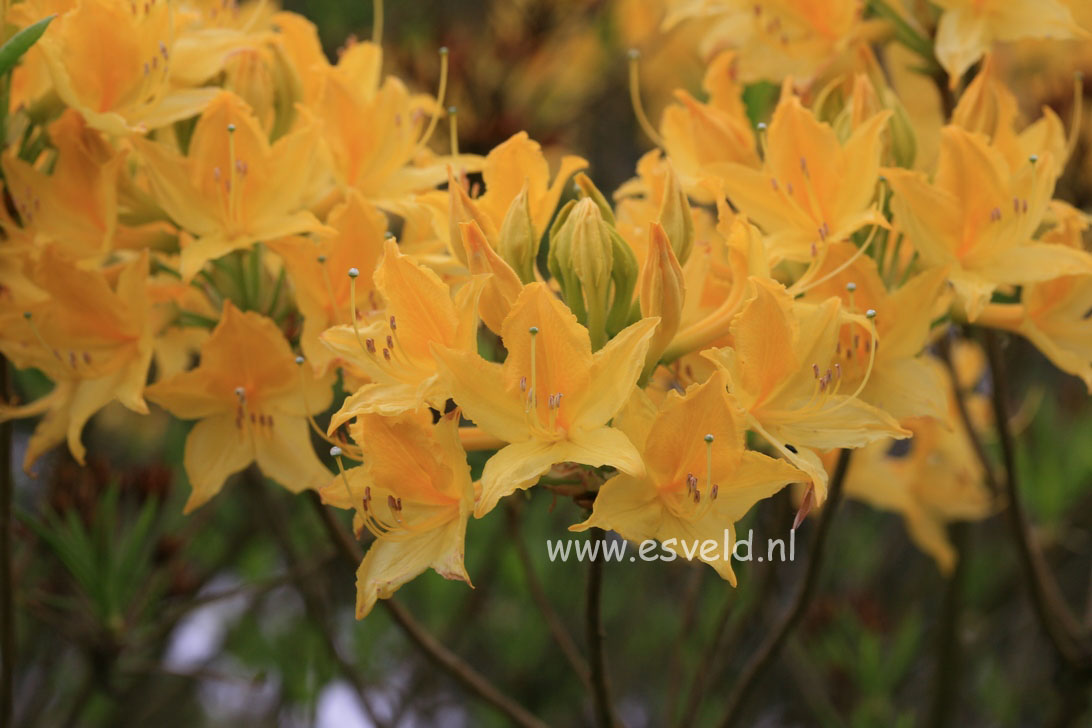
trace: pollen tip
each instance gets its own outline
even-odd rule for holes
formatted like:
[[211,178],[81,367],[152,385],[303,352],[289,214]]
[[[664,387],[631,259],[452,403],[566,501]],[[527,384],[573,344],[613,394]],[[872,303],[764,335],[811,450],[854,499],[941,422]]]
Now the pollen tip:
[[708,444],[710,444],[714,442],[714,435],[711,433],[709,433],[704,436],[704,441]]
[[236,129],[236,127],[234,123],[229,123],[227,126],[227,131],[230,133],[234,133]]
[[767,124],[764,122],[759,122],[756,126],[757,130],[760,131],[765,131],[767,128]]
[[448,114],[453,116],[457,114],[457,106],[453,105],[452,105],[447,108],[447,112]]
[[384,236],[385,239],[394,239],[394,234],[390,231],[385,231]]
[[865,314],[868,319],[874,319],[876,316],[876,311],[873,309],[868,309]]
[[234,390],[235,395],[240,398],[245,397],[245,389],[241,386],[237,386]]
[[1033,154],[1029,156],[1029,160],[1033,165],[1037,162],[1039,158],[1037,154]]
[[23,314],[24,319],[28,320],[29,321],[32,317],[32,312],[30,311],[24,311]]
[[324,254],[320,254],[317,258],[317,259],[320,264],[324,264],[327,260],[327,256]]
[[641,53],[639,49],[635,48],[631,48],[627,50],[627,55],[629,59],[634,61],[640,59]]
[[538,334],[539,330],[537,326],[532,326],[529,328],[529,332],[532,336]]
[[301,365],[305,362],[305,358],[301,355],[297,355],[295,358],[295,362],[297,365]]
[[857,287],[856,283],[854,282],[849,282],[846,286],[846,290],[851,293],[856,291]]
[[331,447],[329,452],[332,457],[340,457],[342,454],[342,448],[336,446]]
[[359,271],[356,267],[351,267],[348,271],[349,277],[354,279],[359,276]]
[[449,54],[449,49],[445,46],[441,46],[438,51],[441,56],[445,56]]

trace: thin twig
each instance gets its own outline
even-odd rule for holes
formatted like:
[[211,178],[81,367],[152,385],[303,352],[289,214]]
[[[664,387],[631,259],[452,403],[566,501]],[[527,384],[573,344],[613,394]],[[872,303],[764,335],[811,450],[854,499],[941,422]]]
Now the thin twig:
[[1000,488],[993,464],[976,429],[967,404],[951,354],[951,336],[944,338],[939,347],[940,358],[944,363],[948,371],[955,396],[955,401],[960,419],[969,441],[984,471],[985,482],[992,495],[997,496],[1000,492]]
[[1015,446],[1011,430],[1006,400],[1007,380],[1002,360],[998,335],[988,328],[984,333],[993,386],[992,400],[995,423],[1000,441],[1005,472],[1004,487],[1008,499],[1007,518],[1017,549],[1023,572],[1030,588],[1033,606],[1038,618],[1059,656],[1070,666],[1081,671],[1092,670],[1092,649],[1078,621],[1070,611],[1056,582],[1051,574],[1029,524],[1021,496],[1015,459]]
[[[12,560],[12,507],[13,491],[12,458],[12,442],[13,432],[12,423],[8,421],[0,425],[0,586],[0,660],[0,726],[14,725],[14,680],[15,658],[14,606],[14,588]],[[0,356],[0,397],[5,404],[9,401],[9,369],[7,359]]]
[[949,536],[956,553],[955,568],[948,577],[941,607],[940,623],[936,638],[937,663],[934,676],[933,700],[928,724],[934,728],[943,728],[951,723],[951,710],[957,696],[961,665],[960,635],[961,590],[964,577],[968,538],[968,523],[956,522],[949,527]]
[[828,490],[827,500],[822,509],[812,542],[810,557],[805,573],[791,604],[776,626],[756,652],[751,657],[729,695],[725,715],[720,724],[721,728],[731,728],[740,717],[744,704],[752,689],[778,654],[785,640],[797,625],[810,603],[811,596],[817,584],[823,560],[825,546],[835,512],[840,504],[845,476],[850,462],[851,450],[843,449],[840,453]]
[[289,572],[295,576],[294,580],[306,610],[320,635],[330,655],[343,675],[355,689],[362,707],[372,724],[385,725],[378,717],[367,694],[368,686],[360,672],[341,654],[331,627],[329,610],[321,592],[317,589],[313,580],[314,574],[301,571],[304,565],[293,545],[284,514],[279,505],[269,493],[265,485],[253,467],[244,471],[244,479],[258,500],[264,505],[271,530],[287,563]]
[[[467,689],[508,717],[513,723],[524,728],[547,728],[547,724],[534,717],[528,710],[504,694],[487,679],[437,640],[400,605],[392,599],[384,599],[379,602],[407,636],[429,659],[432,663],[446,672]],[[341,554],[345,562],[356,568],[364,556],[361,546],[352,539],[338,520],[321,502],[316,494],[309,492],[307,497],[320,517],[331,539]]]
[[687,638],[693,631],[697,617],[701,588],[707,569],[705,564],[690,564],[690,572],[681,604],[681,619],[678,633],[672,643],[667,676],[667,717],[668,721],[675,715],[681,695],[682,685],[684,647],[687,643]]
[[507,509],[508,524],[512,542],[522,566],[528,591],[539,610],[547,627],[567,661],[586,688],[591,689],[590,668],[578,649],[568,630],[553,607],[536,573],[529,553],[520,535],[518,515],[515,505]]
[[[587,584],[586,617],[586,636],[589,650],[593,703],[598,723],[601,728],[613,728],[618,724],[614,712],[606,661],[605,646],[605,634],[601,612],[601,595],[603,563],[599,549],[595,548],[592,552],[589,568]],[[594,527],[589,530],[589,539],[593,544],[597,543],[602,544],[605,538],[604,530]]]

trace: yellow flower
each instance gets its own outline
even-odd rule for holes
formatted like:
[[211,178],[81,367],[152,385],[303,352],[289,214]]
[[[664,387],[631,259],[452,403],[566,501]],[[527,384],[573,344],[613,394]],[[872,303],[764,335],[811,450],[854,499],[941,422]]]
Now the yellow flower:
[[790,76],[809,78],[815,76],[836,59],[860,35],[862,3],[857,0],[831,0],[824,2],[809,0],[780,0],[758,3],[735,0],[677,0],[669,10],[665,25],[669,27],[688,18],[698,19],[707,26],[699,49],[706,57],[716,50],[725,47],[736,49],[739,56],[739,75],[743,82],[766,80],[779,81]]
[[460,223],[460,235],[467,260],[467,266],[471,274],[487,276],[482,292],[479,304],[479,312],[482,320],[490,330],[500,335],[502,324],[522,289],[522,284],[519,277],[491,246],[476,222]]
[[[480,169],[481,159],[474,154],[434,159],[421,142],[429,116],[435,109],[436,101],[427,95],[412,95],[398,78],[388,75],[380,85],[382,50],[373,43],[363,42],[350,45],[342,54],[336,67],[311,67],[310,72],[320,74],[314,100],[308,107],[319,121],[336,178],[341,185],[356,188],[369,200],[384,208],[401,212],[412,194],[432,188],[445,179],[447,164],[473,171]],[[422,164],[415,164],[420,153]]]
[[[432,271],[403,254],[392,239],[384,244],[384,256],[374,274],[374,285],[386,303],[385,309],[369,323],[341,325],[326,331],[320,338],[340,357],[366,373],[372,380],[347,398],[330,422],[330,432],[357,415],[373,412],[391,415],[427,406],[443,411],[451,390],[440,377],[431,350],[432,344],[467,351],[476,350],[477,310],[483,284],[478,277],[461,288],[453,298],[448,286]],[[357,316],[374,313],[358,309]]]
[[1000,152],[987,144],[985,138],[951,125],[942,131],[941,151],[935,181],[931,184],[919,173],[898,169],[885,170],[895,195],[891,203],[896,223],[910,240],[925,266],[947,269],[950,283],[964,306],[968,320],[974,321],[997,287],[1004,284],[1028,284],[1065,275],[1092,273],[1092,255],[1063,245],[1032,241],[1046,214],[1057,174],[1054,158],[1048,153],[1025,161],[1018,169],[1011,170]]
[[772,258],[805,262],[816,256],[820,247],[828,241],[843,240],[865,225],[887,225],[884,217],[873,205],[883,147],[881,138],[891,112],[878,113],[856,127],[844,144],[840,143],[834,130],[829,124],[819,122],[810,110],[804,108],[787,84],[769,126],[765,158],[761,171],[730,162],[725,164],[719,179],[731,202],[768,234],[767,247]]
[[980,324],[1012,331],[1023,335],[1060,369],[1081,378],[1092,394],[1092,275],[1065,276],[1023,287],[1020,304],[990,304],[985,307],[979,319]]
[[330,212],[327,223],[337,234],[318,241],[298,236],[270,242],[269,247],[283,258],[289,279],[293,282],[296,304],[304,319],[300,340],[300,347],[317,374],[325,373],[335,362],[334,353],[320,341],[322,333],[331,327],[350,322],[350,291],[353,281],[345,273],[354,267],[363,274],[356,284],[358,301],[368,306],[368,311],[382,307],[372,284],[372,276],[382,255],[387,218],[356,191],[351,189],[345,201]]
[[[808,286],[802,300],[818,303],[831,297],[840,298],[848,310],[860,312],[871,310],[876,311],[875,326],[881,346],[876,349],[871,373],[859,397],[901,421],[905,418],[928,416],[944,419],[947,411],[945,397],[946,387],[940,364],[922,353],[929,339],[932,322],[946,312],[949,298],[943,270],[931,269],[917,275],[892,292],[888,292],[878,273],[875,259],[859,254],[860,249],[849,243],[835,243],[830,246],[821,266],[816,269],[814,283]],[[842,361],[841,370],[847,386],[856,387],[867,373],[868,355]],[[846,335],[841,343],[844,348],[853,344]]]
[[78,112],[68,109],[49,126],[49,136],[58,150],[50,173],[21,160],[12,149],[3,159],[3,170],[15,207],[24,228],[29,229],[38,243],[54,243],[68,257],[78,259],[101,259],[113,247],[117,221],[118,204],[117,195],[118,177],[126,157],[108,145],[98,132],[88,127]]
[[1031,37],[1068,38],[1088,35],[1077,26],[1065,4],[1056,0],[934,0],[944,10],[937,25],[935,45],[936,56],[949,75],[950,85],[955,88],[963,74],[988,51],[993,43]]
[[198,420],[186,438],[183,464],[192,489],[183,512],[190,513],[218,494],[228,477],[255,462],[266,475],[293,492],[320,487],[329,480],[329,473],[312,450],[307,417],[328,407],[332,395],[330,378],[315,379],[308,368],[298,365],[286,339],[273,321],[254,312],[241,312],[229,302],[225,303],[220,322],[202,347],[199,366],[147,387],[147,397],[180,418]]
[[451,384],[455,400],[482,431],[510,443],[487,461],[482,477],[482,490],[474,514],[483,517],[506,495],[531,486],[556,463],[573,462],[597,467],[607,465],[635,475],[643,471],[639,455],[624,434],[605,425],[626,401],[642,369],[648,344],[659,319],[643,319],[625,329],[593,355],[588,330],[579,324],[569,309],[540,282],[525,286],[502,327],[502,340],[508,353],[503,365],[486,361],[473,352],[437,346],[433,349]]
[[434,427],[428,414],[390,417],[372,414],[362,415],[352,431],[363,452],[364,465],[346,470],[321,490],[324,500],[334,505],[356,509],[355,522],[377,536],[357,570],[356,618],[363,619],[380,599],[387,599],[402,585],[431,568],[445,578],[471,582],[464,568],[464,540],[468,517],[474,502],[474,488],[458,432],[458,410],[443,416]]
[[726,50],[710,62],[703,80],[703,87],[710,97],[707,103],[699,102],[683,89],[676,90],[675,95],[682,105],[672,104],[665,109],[661,124],[661,131],[666,151],[688,190],[694,188],[702,178],[727,176],[722,166],[726,163],[736,163],[755,168],[761,165],[756,153],[754,135],[742,101],[742,86],[737,82],[736,55]]
[[74,8],[55,19],[39,42],[57,94],[66,105],[80,112],[90,126],[113,135],[124,135],[158,128],[198,114],[218,92],[212,88],[175,88],[171,81],[172,68],[180,60],[174,57],[173,11],[170,3],[160,0],[133,3],[126,0],[81,0]]
[[[734,545],[734,526],[756,502],[773,494],[790,482],[805,482],[809,476],[783,461],[744,449],[743,413],[727,394],[725,373],[716,372],[704,383],[692,385],[682,397],[673,390],[658,411],[645,393],[636,389],[615,423],[642,450],[646,471],[643,475],[618,474],[599,488],[590,518],[569,528],[578,532],[594,526],[615,531],[630,541],[639,542],[651,539],[672,543],[687,558],[697,557],[713,566],[721,576],[735,586],[736,580],[728,553]],[[710,540],[718,544],[712,556],[693,547]]]
[[148,413],[142,396],[152,355],[152,342],[147,285],[148,257],[146,252],[126,264],[105,272],[87,271],[63,259],[53,248],[47,248],[32,269],[29,285],[20,288],[31,297],[23,300],[13,295],[0,305],[0,350],[16,367],[41,369],[55,384],[54,389],[42,398],[21,407],[0,406],[0,421],[45,414],[31,439],[23,465],[27,470],[44,451],[66,439],[72,456],[82,465],[86,451],[79,438],[84,425],[93,414],[115,399],[136,413]]
[[[910,436],[890,415],[863,401],[847,379],[845,370],[851,360],[865,356],[870,366],[875,353],[873,330],[865,317],[844,312],[838,299],[828,299],[820,304],[798,302],[779,284],[767,279],[751,278],[749,296],[731,326],[732,346],[704,353],[728,374],[728,388],[747,413],[746,424],[813,479],[817,505],[825,500],[827,475],[815,451],[860,447],[876,440]],[[868,378],[866,372],[856,389]]]
[[184,279],[190,280],[206,262],[261,241],[298,233],[326,231],[318,219],[304,208],[316,192],[318,168],[315,151],[318,139],[314,125],[304,126],[270,144],[250,110],[240,98],[229,92],[221,92],[210,104],[196,125],[186,157],[163,144],[141,139],[132,140],[143,158],[157,202],[182,229],[196,238],[182,248],[181,271]]

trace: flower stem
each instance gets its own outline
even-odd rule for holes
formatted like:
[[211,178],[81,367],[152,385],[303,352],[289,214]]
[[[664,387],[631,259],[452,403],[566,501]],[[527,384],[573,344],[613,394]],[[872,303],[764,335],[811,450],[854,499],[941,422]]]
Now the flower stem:
[[[441,643],[421,625],[399,604],[392,599],[384,599],[379,602],[403,632],[425,655],[436,666],[446,672],[468,690],[509,718],[512,723],[523,728],[547,728],[546,724],[536,718],[525,708],[504,694],[491,682]],[[349,536],[344,527],[322,503],[316,493],[310,492],[305,495],[319,516],[330,537],[345,562],[355,569],[363,558],[364,554],[358,542]]]
[[[13,692],[15,657],[14,612],[14,589],[12,563],[12,510],[13,488],[12,463],[12,440],[13,432],[11,420],[0,425],[0,676],[0,725],[12,725],[14,721],[14,701]],[[0,397],[6,405],[9,398],[9,367],[5,357],[0,356]]]
[[1009,526],[1016,544],[1021,566],[1028,584],[1034,610],[1058,655],[1069,666],[1080,671],[1092,670],[1092,646],[1087,635],[1069,609],[1057,583],[1050,573],[1044,557],[1030,527],[1021,496],[1015,460],[1015,448],[1006,401],[1007,379],[1001,356],[999,336],[988,328],[984,333],[993,386],[992,399],[994,416],[1001,446],[1005,475],[1003,486],[1009,502],[1006,510]]
[[825,547],[835,512],[840,504],[844,483],[852,450],[843,449],[840,453],[828,490],[827,500],[822,508],[815,534],[812,541],[810,559],[792,602],[776,626],[756,652],[752,655],[739,678],[734,685],[728,699],[728,706],[720,728],[729,728],[736,724],[741,715],[746,699],[765,671],[777,656],[780,650],[805,613],[817,584],[823,560]]
[[[593,704],[598,724],[602,728],[613,728],[618,724],[615,718],[607,669],[604,639],[605,635],[601,613],[602,572],[603,562],[598,549],[593,549],[588,573],[586,610],[586,636],[589,650]],[[601,544],[606,536],[602,529],[594,527],[589,530],[589,542]]]

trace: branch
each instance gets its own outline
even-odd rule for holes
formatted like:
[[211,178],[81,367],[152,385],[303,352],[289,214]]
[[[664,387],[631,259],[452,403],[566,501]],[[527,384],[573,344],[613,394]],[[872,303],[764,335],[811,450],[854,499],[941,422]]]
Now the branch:
[[[12,563],[12,501],[13,497],[12,446],[13,429],[11,421],[0,424],[0,592],[0,682],[0,725],[14,725],[14,701],[13,694],[15,659],[14,609],[14,587]],[[0,397],[5,405],[9,400],[9,369],[7,359],[0,355]]]
[[[603,562],[598,547],[593,550],[589,568],[587,586],[586,619],[586,634],[589,651],[593,702],[598,722],[601,728],[614,728],[617,724],[613,709],[610,686],[607,671],[604,641],[605,635],[601,614],[601,594]],[[602,529],[594,527],[589,530],[589,541],[601,543],[606,536]]]
[[[460,684],[505,715],[515,724],[524,728],[547,728],[546,724],[535,717],[525,708],[504,694],[486,678],[437,640],[400,605],[392,599],[384,599],[379,602],[407,636],[426,656],[435,665],[446,672]],[[320,517],[331,539],[341,554],[344,561],[355,569],[363,558],[363,551],[358,543],[350,537],[336,517],[323,505],[315,492],[308,492],[306,496]]]
[[361,704],[370,721],[377,725],[385,725],[378,717],[367,695],[367,684],[363,677],[349,661],[342,656],[331,628],[328,609],[321,592],[317,590],[312,580],[314,573],[302,572],[303,564],[293,545],[283,511],[267,491],[266,486],[253,466],[244,472],[244,480],[264,506],[272,532],[288,565],[306,609],[321,636],[330,655],[343,675],[355,689]]
[[518,515],[515,507],[511,506],[507,510],[508,521],[511,537],[523,569],[528,590],[533,600],[536,604],[550,632],[569,664],[587,689],[591,691],[590,672],[589,667],[555,609],[553,608],[537,575],[525,544],[520,536],[518,526]]
[[968,523],[956,522],[949,527],[949,534],[956,552],[956,561],[954,570],[948,577],[941,608],[940,623],[936,642],[937,662],[929,724],[933,728],[942,728],[951,723],[950,712],[958,691],[959,678],[961,674],[959,629],[961,605],[961,589],[964,577],[968,536]]
[[1056,652],[1065,663],[1080,671],[1092,670],[1092,648],[1078,621],[1070,611],[1058,586],[1051,574],[1028,522],[1021,496],[1015,459],[1015,447],[1005,399],[1007,387],[1006,373],[1003,365],[998,335],[987,328],[984,333],[993,386],[992,399],[994,417],[1002,452],[1005,473],[1004,486],[1008,499],[1007,518],[1017,549],[1023,572],[1029,585],[1034,609]]
[[834,514],[840,504],[845,476],[850,462],[851,450],[843,449],[840,453],[829,487],[827,500],[821,511],[811,548],[811,554],[804,577],[800,583],[792,603],[775,628],[752,656],[731,691],[725,715],[720,724],[721,728],[730,728],[738,720],[747,697],[764,672],[776,657],[788,636],[796,627],[810,602],[811,596],[817,584],[823,559],[825,546]]

